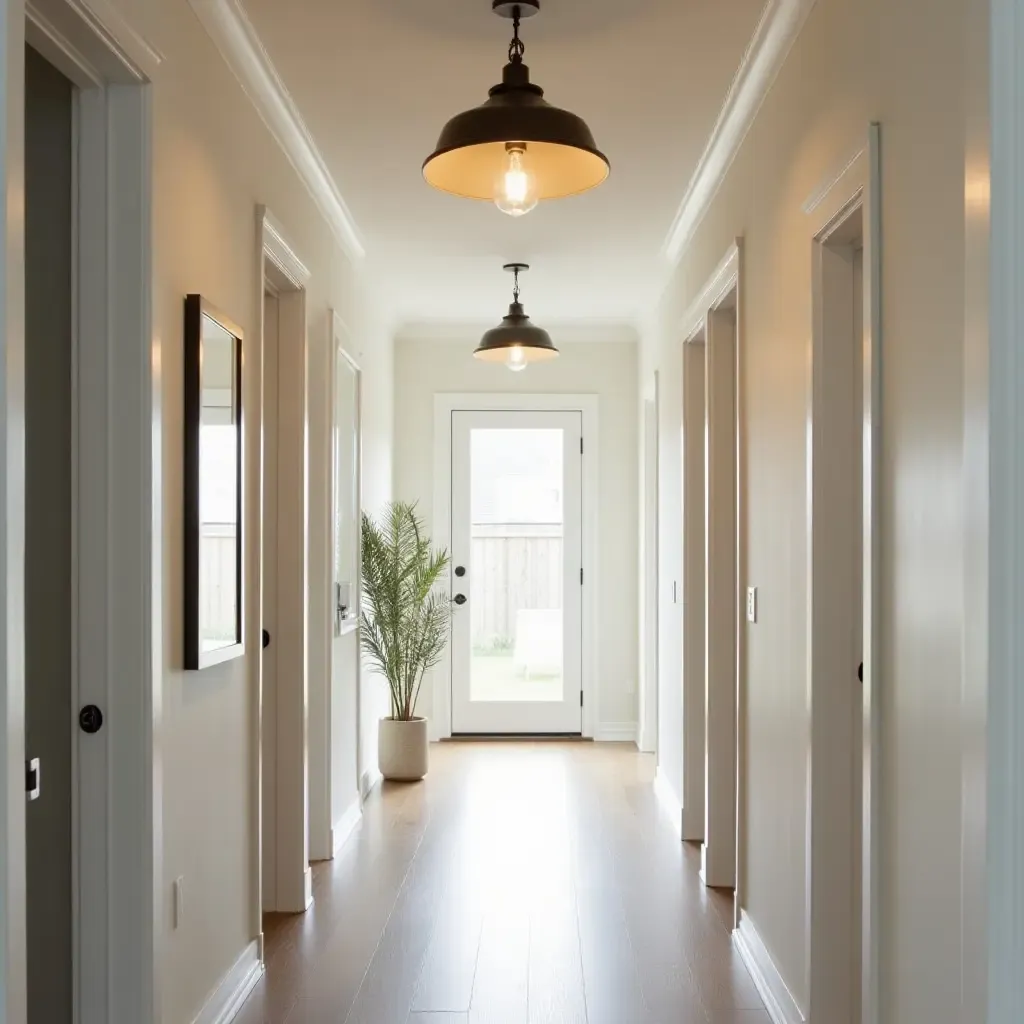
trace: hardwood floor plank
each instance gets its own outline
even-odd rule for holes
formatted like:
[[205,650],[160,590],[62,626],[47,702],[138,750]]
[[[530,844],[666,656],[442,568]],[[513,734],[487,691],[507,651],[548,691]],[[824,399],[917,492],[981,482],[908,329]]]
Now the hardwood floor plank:
[[433,930],[451,883],[452,862],[456,861],[463,834],[459,826],[457,789],[433,815],[404,881],[398,898],[347,1017],[346,1024],[405,1024],[410,1012]]
[[699,852],[680,842],[652,794],[653,761],[625,745],[487,742],[433,747],[431,773],[423,784],[383,787],[368,800],[361,825],[335,861],[314,866],[314,906],[304,916],[268,916],[264,926],[267,972],[236,1019],[243,1024],[770,1024],[756,991],[734,948],[730,934],[731,898],[705,890],[698,878]]
[[479,956],[467,1024],[528,1024],[528,973],[530,938],[530,919],[527,909],[507,903],[489,912],[484,924],[480,944]]
[[579,934],[579,922],[574,892],[560,901],[553,901],[546,907],[534,907],[531,916],[531,932],[528,985],[529,1001],[529,1024],[587,1024],[587,1014],[582,957]]
[[459,882],[466,877],[466,868],[455,870],[453,884],[446,886],[446,893],[432,932],[428,948],[423,960],[412,1009],[415,1014],[465,1012],[469,1009],[477,963],[483,917],[480,900],[471,888]]

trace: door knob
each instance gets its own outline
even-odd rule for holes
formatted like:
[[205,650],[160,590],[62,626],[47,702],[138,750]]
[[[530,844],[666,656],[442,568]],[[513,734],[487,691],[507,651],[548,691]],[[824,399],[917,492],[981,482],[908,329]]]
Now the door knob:
[[87,734],[95,734],[102,728],[103,722],[103,715],[101,709],[95,705],[90,704],[85,706],[80,710],[79,719],[80,728]]
[[460,578],[466,576],[466,568],[460,565],[455,568],[455,575]]
[[460,606],[466,603],[467,599],[465,595],[461,593],[455,595],[454,602]]

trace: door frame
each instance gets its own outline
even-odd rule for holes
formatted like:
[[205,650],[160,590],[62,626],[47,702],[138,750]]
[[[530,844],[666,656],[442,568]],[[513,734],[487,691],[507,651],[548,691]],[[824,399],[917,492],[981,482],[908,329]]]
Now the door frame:
[[[436,544],[448,545],[451,533],[452,476],[451,471],[452,434],[452,413],[458,411],[518,411],[525,412],[564,411],[581,413],[584,446],[582,476],[582,544],[584,579],[582,601],[582,688],[583,692],[582,737],[594,739],[599,721],[599,682],[595,677],[598,664],[597,597],[600,585],[598,569],[599,507],[599,436],[598,431],[599,397],[593,394],[434,393],[434,481],[432,529]],[[432,693],[431,740],[451,739],[452,662],[449,644],[441,661],[432,673]]]
[[[277,784],[293,791],[293,810],[301,808],[302,823],[277,815],[277,909],[303,912],[312,902],[311,870],[309,864],[309,791],[307,753],[308,732],[307,625],[304,621],[308,583],[305,536],[306,528],[305,437],[307,414],[306,354],[307,346],[307,287],[311,274],[266,206],[256,206],[256,261],[257,277],[255,323],[259,324],[257,343],[247,366],[250,406],[255,409],[247,434],[246,493],[247,507],[257,511],[247,519],[257,527],[251,530],[247,554],[247,635],[260,656],[250,659],[250,684],[254,693],[252,761],[253,795],[253,852],[252,931],[262,963],[262,873],[263,727],[262,644],[256,639],[262,635],[263,595],[263,530],[262,526],[264,415],[264,296],[268,280],[277,295],[279,306],[279,352],[291,343],[292,372],[287,383],[293,403],[290,420],[293,426],[291,449],[282,444],[281,417],[277,418],[279,465],[282,452],[299,450],[298,462],[291,465],[301,473],[302,485],[293,491],[279,487],[294,502],[278,520],[278,557],[281,537],[290,537],[292,566],[300,565],[301,581],[292,580],[292,592],[298,594],[297,609],[282,630],[282,615],[278,615],[277,636],[270,638],[279,658],[283,635],[289,641],[283,645],[295,676],[302,679],[301,692],[294,694],[287,723],[278,718],[276,750]],[[279,598],[283,584],[279,571],[277,581]]]
[[658,477],[660,400],[658,371],[653,371],[649,384],[641,393],[641,426],[642,490],[644,498],[640,553],[642,569],[641,586],[641,664],[642,668],[637,746],[640,751],[654,754],[656,767],[659,761],[659,697],[658,672],[660,571],[659,566],[659,481]]
[[[745,851],[744,847],[745,685],[746,620],[739,614],[746,577],[744,534],[744,464],[742,384],[744,315],[742,286],[743,238],[736,237],[678,324],[682,340],[683,400],[683,428],[698,428],[698,447],[705,452],[701,473],[692,477],[684,462],[691,445],[683,435],[683,600],[684,660],[695,645],[702,653],[700,678],[688,681],[689,672],[683,671],[684,731],[689,743],[684,741],[684,802],[681,825],[683,840],[706,841],[707,705],[707,530],[705,492],[707,476],[705,432],[709,411],[709,343],[715,315],[731,304],[735,313],[733,366],[735,463],[734,543],[735,657],[735,812],[734,925],[738,927],[743,894]],[[702,598],[704,617],[692,621],[685,607]],[[700,712],[699,729],[686,721],[695,708]],[[688,531],[687,523],[700,520],[701,531]],[[703,345],[703,357],[698,359],[689,347]],[[688,379],[698,363],[701,371],[699,380]],[[691,388],[702,395],[702,402],[697,406]],[[695,561],[689,553],[696,549],[699,556]]]
[[72,828],[75,1021],[89,1024],[110,1020],[152,1020],[160,1016],[157,958],[163,928],[160,724],[163,674],[162,473],[160,342],[152,330],[151,156],[150,83],[159,74],[160,56],[106,0],[84,7],[73,0],[7,0],[1,57],[7,100],[3,220],[6,236],[3,301],[5,329],[0,449],[7,492],[0,510],[5,587],[0,642],[6,666],[0,712],[7,756],[0,761],[4,799],[2,913],[6,923],[0,942],[5,995],[2,1017],[10,1024],[23,1023],[26,1015],[24,865],[24,648],[23,622],[24,450],[23,444],[24,236],[19,210],[23,191],[24,43],[28,41],[75,84],[76,176],[74,282],[73,620],[73,701],[98,704],[107,714],[103,730],[92,738],[73,730]]
[[[453,563],[463,561],[471,566],[472,548],[473,433],[477,430],[555,431],[564,472],[563,533],[557,573],[565,599],[559,614],[564,659],[557,701],[477,701],[473,699],[472,608],[452,616],[449,645],[452,661],[452,731],[457,736],[516,736],[581,737],[584,702],[582,690],[582,599],[583,595],[582,548],[583,499],[582,490],[582,416],[579,410],[531,411],[456,410],[452,415],[452,515],[450,549]],[[463,584],[452,582],[451,589],[467,589]],[[456,690],[456,672],[460,685]]]
[[335,309],[328,310],[328,330],[330,361],[330,386],[329,421],[331,426],[330,463],[328,475],[331,510],[335,513],[338,499],[337,460],[339,441],[339,425],[336,421],[339,359],[348,366],[355,378],[355,506],[357,519],[353,526],[355,533],[355,578],[351,581],[354,588],[355,617],[339,621],[337,617],[334,570],[337,556],[333,513],[330,519],[328,546],[330,556],[327,568],[329,656],[325,716],[328,723],[333,722],[334,713],[333,704],[335,662],[339,655],[337,641],[343,637],[353,636],[356,648],[354,661],[355,677],[355,763],[353,767],[351,799],[342,817],[333,821],[334,785],[333,761],[336,756],[328,725],[328,765],[327,812],[330,819],[330,855],[334,855],[361,817],[365,796],[360,785],[363,739],[361,729],[364,675],[360,639],[362,600],[362,536],[361,525],[363,486],[363,372],[353,345],[353,337],[347,323]]
[[[972,851],[968,892],[971,910],[976,913],[980,889],[987,898],[987,1019],[993,1024],[1007,1024],[1019,1020],[1024,1000],[1024,819],[1024,646],[1019,626],[1024,614],[1024,444],[1024,365],[1019,348],[1024,328],[1024,299],[1019,284],[1024,266],[1024,122],[1024,0],[992,0],[987,37],[974,44],[981,52],[975,58],[992,91],[972,104],[970,141],[974,142],[967,193],[969,258],[968,351],[971,361],[967,413],[981,421],[967,431],[975,492],[969,492],[969,551],[985,565],[987,579],[974,580],[966,605],[970,651],[967,698],[964,794],[978,795],[973,777],[978,761],[986,762],[987,813],[974,800],[973,814],[985,813],[987,855],[965,837],[972,820],[964,819],[965,848]],[[985,155],[974,136],[987,130],[990,115],[991,180],[984,178]],[[978,945],[974,912],[964,925]],[[976,968],[973,964],[966,974],[973,986]],[[986,587],[987,605],[976,596]],[[971,32],[985,30],[980,18]],[[986,667],[988,708],[983,694]]]
[[[309,545],[308,574],[309,602],[309,854],[311,861],[331,860],[362,814],[358,778],[361,738],[359,728],[355,733],[356,767],[353,772],[354,789],[348,792],[345,813],[335,821],[334,814],[336,752],[333,736],[335,663],[337,659],[336,640],[359,630],[358,617],[337,621],[334,567],[336,563],[335,513],[337,504],[337,456],[339,443],[336,402],[339,384],[338,358],[348,366],[355,379],[356,402],[355,461],[355,508],[361,511],[362,443],[362,371],[352,350],[352,334],[346,322],[334,308],[327,309],[321,348],[310,349],[310,360],[326,358],[328,365],[318,364],[322,374],[312,364],[308,374],[310,436],[308,485]],[[360,527],[356,521],[355,599],[357,612],[362,601],[358,582],[361,577]],[[360,721],[360,692],[361,658],[356,658],[355,701],[356,722]],[[320,423],[327,442],[317,438]]]
[[839,516],[824,475],[814,473],[815,464],[833,465],[842,460],[842,444],[825,414],[840,403],[837,389],[844,386],[843,374],[830,375],[825,364],[825,325],[822,313],[823,252],[834,235],[860,209],[862,220],[863,272],[862,336],[862,567],[861,592],[863,679],[858,704],[861,717],[862,800],[853,810],[861,818],[861,978],[861,1020],[867,1024],[878,1021],[880,910],[881,744],[878,694],[880,685],[881,473],[881,178],[879,125],[871,124],[861,150],[844,171],[805,206],[811,245],[814,305],[811,334],[807,481],[808,527],[807,599],[808,615],[807,690],[810,751],[807,804],[806,959],[807,1012],[812,1019],[835,1015],[830,963],[836,957],[835,944],[847,940],[856,923],[856,909],[837,899],[833,849],[818,836],[827,838],[850,823],[830,820],[830,811],[841,804],[848,780],[836,776],[837,750],[856,756],[841,715],[815,698],[826,692],[817,679],[830,670],[828,659],[837,619],[854,613],[845,583],[832,572],[828,552]]

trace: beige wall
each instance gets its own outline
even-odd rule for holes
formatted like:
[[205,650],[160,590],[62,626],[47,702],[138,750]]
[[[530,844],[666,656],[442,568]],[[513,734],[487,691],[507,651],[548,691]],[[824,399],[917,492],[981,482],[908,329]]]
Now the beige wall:
[[[557,360],[514,375],[501,365],[485,364],[471,357],[480,334],[456,329],[457,340],[433,341],[399,337],[395,352],[395,495],[408,500],[418,500],[428,523],[433,512],[434,394],[444,392],[593,393],[599,396],[599,473],[600,505],[599,574],[601,597],[599,604],[599,703],[600,725],[635,725],[637,720],[638,646],[638,596],[639,464],[637,360],[639,348],[634,341],[565,343],[556,331],[551,331],[562,354]],[[430,715],[430,696],[424,687],[420,712]]]
[[[882,1020],[890,1024],[939,1024],[961,1019],[960,968],[978,952],[963,945],[961,929],[961,674],[964,601],[963,382],[964,284],[964,34],[967,0],[818,0],[710,209],[685,252],[662,305],[643,365],[662,371],[662,581],[679,579],[680,317],[737,235],[745,240],[743,391],[746,517],[742,528],[748,554],[748,583],[759,587],[759,624],[748,629],[745,861],[745,907],[792,992],[806,1006],[805,870],[807,762],[806,420],[811,319],[811,220],[802,207],[865,143],[869,120],[880,120],[883,134],[883,512],[884,548],[881,687],[884,723]],[[661,654],[678,658],[678,642],[668,636]],[[963,1019],[982,1020],[974,1005]]]
[[[256,204],[265,202],[312,276],[308,291],[309,373],[314,380],[325,380],[329,365],[327,310],[334,306],[356,328],[355,349],[361,353],[365,373],[367,501],[380,503],[390,491],[390,343],[363,309],[356,269],[349,263],[314,204],[185,0],[141,4],[123,0],[124,10],[164,58],[153,90],[154,260],[154,329],[160,343],[162,390],[165,618],[164,716],[157,741],[162,755],[165,921],[161,958],[164,1020],[169,1024],[189,1023],[259,928],[252,913],[254,857],[253,694],[246,662],[236,661],[197,674],[181,672],[182,456],[182,298],[188,292],[201,292],[243,328],[250,357],[257,334],[261,287],[256,268]],[[184,876],[184,918],[178,930],[171,931],[171,880]],[[314,444],[310,459],[315,472],[320,457]],[[254,509],[249,508],[246,522],[252,528]]]

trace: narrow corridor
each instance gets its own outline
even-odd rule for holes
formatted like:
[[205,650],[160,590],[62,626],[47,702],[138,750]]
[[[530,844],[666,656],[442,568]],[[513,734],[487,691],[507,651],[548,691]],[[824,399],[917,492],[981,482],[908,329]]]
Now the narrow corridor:
[[730,938],[732,897],[705,890],[698,878],[699,848],[681,844],[652,790],[653,760],[630,745],[508,742],[433,746],[431,773],[423,784],[377,789],[366,804],[364,821],[334,862],[315,867],[314,905],[305,916],[269,918],[266,929],[266,973],[237,1019],[238,1024],[703,1024],[770,1024]]

